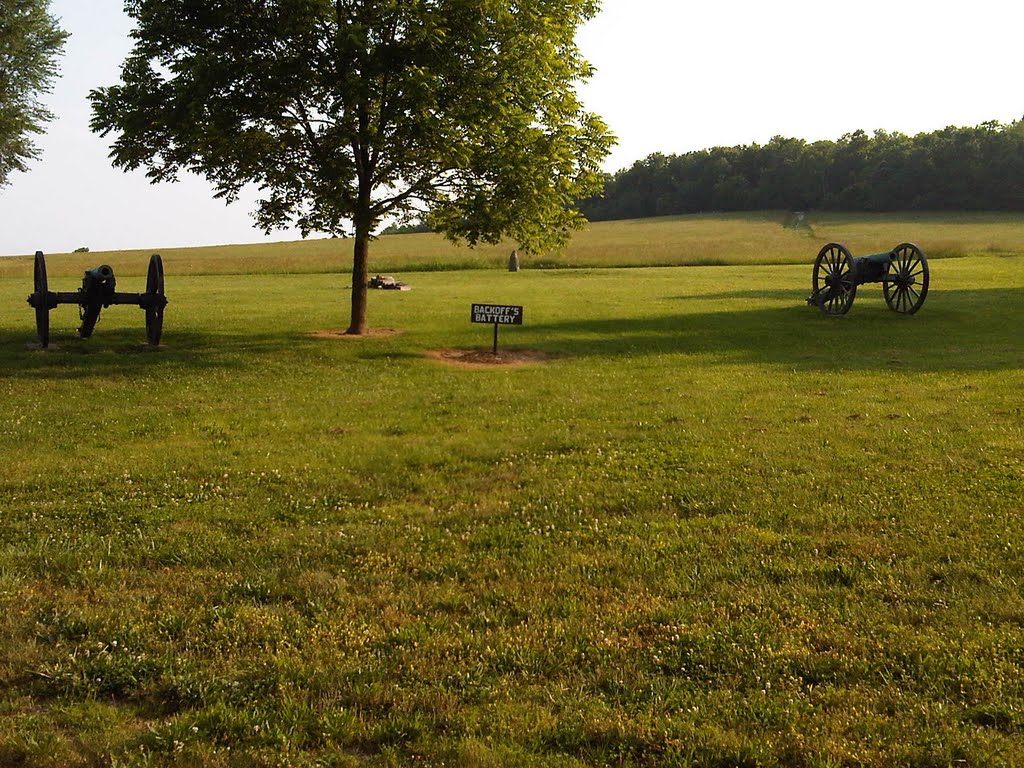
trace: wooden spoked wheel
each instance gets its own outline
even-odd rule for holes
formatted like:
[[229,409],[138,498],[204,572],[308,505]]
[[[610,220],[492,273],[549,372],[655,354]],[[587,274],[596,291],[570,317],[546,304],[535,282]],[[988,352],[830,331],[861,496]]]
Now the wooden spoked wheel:
[[830,315],[842,315],[847,313],[852,305],[856,295],[857,286],[853,272],[853,257],[846,247],[838,243],[829,243],[822,248],[815,261],[812,277],[812,291],[813,303],[817,304],[823,313]]
[[902,243],[892,250],[893,256],[883,280],[883,289],[885,300],[891,310],[904,314],[915,314],[923,304],[928,293],[929,281],[929,270],[926,256],[917,245],[910,243]]

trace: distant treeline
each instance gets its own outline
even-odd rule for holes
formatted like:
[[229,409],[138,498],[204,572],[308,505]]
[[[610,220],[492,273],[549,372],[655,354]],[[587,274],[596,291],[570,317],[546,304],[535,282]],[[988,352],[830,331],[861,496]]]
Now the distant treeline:
[[767,209],[868,211],[945,210],[1024,211],[1024,120],[1006,125],[991,121],[975,127],[952,127],[911,137],[898,133],[856,131],[835,141],[812,142],[775,136],[765,145],[721,147],[678,155],[654,154],[608,177],[604,196],[581,201],[581,210],[592,221],[718,211],[743,211]]

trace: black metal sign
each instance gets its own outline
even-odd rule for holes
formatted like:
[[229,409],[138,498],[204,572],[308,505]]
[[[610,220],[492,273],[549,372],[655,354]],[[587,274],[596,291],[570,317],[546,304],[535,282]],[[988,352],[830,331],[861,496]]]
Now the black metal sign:
[[496,324],[523,325],[523,307],[512,305],[474,304],[472,306],[472,315],[471,319],[473,323]]
[[498,339],[498,329],[500,325],[523,325],[523,307],[515,305],[480,304],[473,303],[471,313],[471,323],[494,324],[493,353],[497,355]]

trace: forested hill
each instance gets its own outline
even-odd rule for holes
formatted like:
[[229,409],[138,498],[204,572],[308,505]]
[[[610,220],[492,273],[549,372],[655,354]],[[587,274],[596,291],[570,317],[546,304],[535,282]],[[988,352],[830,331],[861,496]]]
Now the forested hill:
[[1024,211],[1024,119],[1007,125],[992,121],[975,127],[952,127],[911,137],[898,133],[856,131],[835,141],[808,142],[798,139],[775,137],[765,145],[722,147],[676,155],[654,154],[608,177],[604,196],[581,201],[580,207],[590,221],[634,218],[715,211],[740,211],[765,209],[870,211],[945,210]]

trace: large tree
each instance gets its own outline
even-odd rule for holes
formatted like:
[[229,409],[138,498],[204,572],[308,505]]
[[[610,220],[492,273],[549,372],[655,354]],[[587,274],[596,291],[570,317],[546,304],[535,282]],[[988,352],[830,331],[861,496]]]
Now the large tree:
[[31,137],[44,131],[43,125],[54,117],[38,99],[41,95],[50,91],[52,82],[57,73],[57,60],[62,52],[67,35],[50,14],[48,0],[0,0],[0,187],[7,185],[11,172],[27,170],[29,161],[38,157],[39,152]]
[[574,203],[601,187],[599,165],[613,142],[603,121],[583,109],[574,89],[592,74],[574,42],[577,28],[598,11],[598,0],[219,0],[126,0],[126,11],[136,21],[134,49],[122,68],[122,84],[93,91],[94,131],[116,134],[111,154],[114,165],[127,170],[144,167],[152,181],[172,181],[185,169],[210,179],[218,195],[232,201],[245,185],[256,184],[263,193],[253,216],[264,231],[293,224],[304,232],[353,233],[353,288],[349,334],[365,333],[368,247],[382,220],[428,212],[433,227],[472,244],[510,237],[528,251],[560,246],[583,220]]

